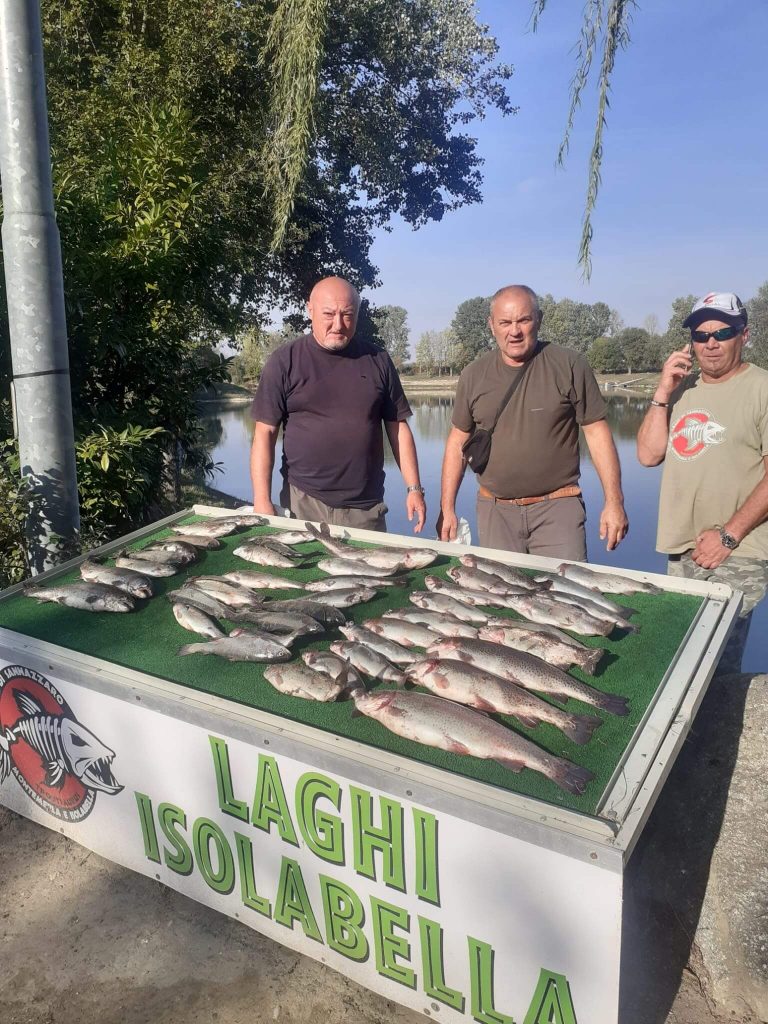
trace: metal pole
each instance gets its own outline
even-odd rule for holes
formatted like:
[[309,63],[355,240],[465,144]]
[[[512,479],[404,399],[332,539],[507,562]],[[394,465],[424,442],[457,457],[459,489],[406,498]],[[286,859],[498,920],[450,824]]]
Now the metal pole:
[[55,534],[69,545],[78,541],[79,514],[60,242],[54,212],[39,0],[0,0],[0,171],[4,212],[2,234],[12,361],[22,475],[30,481],[35,499],[28,523],[31,571],[40,572],[55,562]]

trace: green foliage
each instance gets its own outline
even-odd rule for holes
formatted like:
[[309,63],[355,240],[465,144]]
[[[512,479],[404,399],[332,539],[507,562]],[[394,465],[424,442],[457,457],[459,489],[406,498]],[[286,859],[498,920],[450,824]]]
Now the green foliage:
[[372,311],[371,315],[376,324],[379,338],[383,346],[390,355],[396,368],[400,370],[409,359],[410,355],[409,342],[409,332],[407,322],[407,312],[403,307],[390,305],[378,306]]
[[691,294],[676,298],[672,303],[672,314],[668,323],[667,329],[662,339],[659,355],[660,366],[672,352],[681,349],[690,342],[690,330],[681,326],[683,322],[691,312],[692,307],[699,297]]
[[26,479],[21,477],[17,443],[12,440],[2,440],[0,444],[0,589],[22,581],[28,574],[27,562],[28,542],[25,529],[25,522],[31,506],[30,490]]
[[623,356],[623,360],[629,373],[650,369],[653,364],[654,354],[651,347],[651,337],[646,329],[629,327],[622,330],[615,337]]
[[269,356],[279,347],[291,339],[293,333],[288,331],[276,331],[268,332],[257,326],[252,326],[237,336],[235,343],[239,351],[232,359],[229,368],[229,377],[232,382],[238,384],[252,383],[258,380]]
[[626,371],[626,362],[619,339],[615,337],[598,337],[592,343],[587,354],[588,361],[593,371],[601,373],[620,373]]
[[479,355],[493,348],[495,343],[488,324],[490,313],[490,297],[475,297],[462,302],[458,307],[450,327],[456,342],[462,349],[458,369],[462,368]]
[[754,297],[747,302],[750,337],[749,345],[744,349],[744,358],[768,370],[768,280],[760,286]]
[[541,332],[542,339],[573,349],[585,355],[595,340],[612,333],[619,317],[605,302],[598,302],[590,305],[566,298],[558,301],[549,293],[539,299],[543,317]]

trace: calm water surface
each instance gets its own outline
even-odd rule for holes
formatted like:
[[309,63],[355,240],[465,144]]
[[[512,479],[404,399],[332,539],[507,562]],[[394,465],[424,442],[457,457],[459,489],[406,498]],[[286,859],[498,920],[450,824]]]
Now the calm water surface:
[[[603,493],[586,448],[582,443],[582,471],[581,484],[587,509],[587,538],[590,562],[664,573],[667,560],[655,550],[656,520],[661,467],[645,468],[640,466],[635,457],[635,438],[647,406],[647,400],[628,396],[610,396],[609,401],[609,419],[621,460],[626,509],[630,520],[630,533],[615,552],[607,552],[598,535],[598,525]],[[203,418],[214,461],[220,466],[212,485],[249,503],[252,497],[249,473],[249,453],[252,430],[249,406],[206,414]],[[440,475],[444,441],[449,429],[453,397],[412,396],[408,397],[414,413],[411,423],[418,449],[422,483],[426,489],[428,518],[423,537],[436,537],[434,526],[439,504]],[[405,513],[405,490],[399,472],[385,440],[386,464],[385,499],[389,507],[388,522],[390,532],[407,534],[413,532]],[[745,671],[768,671],[768,601],[764,601],[755,613],[743,665]],[[468,471],[457,500],[458,513],[469,521],[473,535],[476,540],[475,509],[476,482]],[[272,498],[277,498],[280,486],[279,469],[275,469]],[[278,443],[276,467],[280,465],[281,451]]]

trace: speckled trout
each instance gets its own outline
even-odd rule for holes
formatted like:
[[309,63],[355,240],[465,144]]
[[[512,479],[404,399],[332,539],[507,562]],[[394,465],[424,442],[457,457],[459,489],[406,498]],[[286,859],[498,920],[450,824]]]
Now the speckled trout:
[[458,754],[493,760],[517,774],[526,767],[543,774],[563,790],[575,794],[583,793],[588,782],[594,777],[591,772],[564,759],[549,754],[528,740],[488,717],[468,708],[432,695],[398,690],[378,690],[368,694],[356,690],[352,695],[358,712],[374,719],[393,733],[418,743],[446,750]]
[[23,590],[26,595],[43,602],[59,603],[65,606],[87,611],[124,613],[134,611],[135,601],[131,595],[112,585],[91,581],[84,581],[46,587],[30,587]]
[[486,671],[548,696],[552,699],[564,703],[569,698],[573,698],[612,714],[622,716],[628,714],[627,698],[605,693],[530,654],[484,640],[442,638],[428,648],[427,654],[438,658],[455,659],[468,662]]
[[557,567],[559,573],[591,589],[604,593],[615,593],[632,594],[636,593],[657,594],[661,593],[661,589],[654,585],[622,574],[605,573],[590,569],[581,564],[573,563],[563,563]]
[[409,594],[409,601],[420,608],[445,613],[466,622],[479,624],[487,621],[488,615],[475,606],[467,604],[446,593],[438,591],[414,591]]
[[305,664],[294,662],[289,665],[272,665],[264,670],[264,676],[274,688],[287,695],[322,702],[333,702],[347,687],[344,681],[314,670]]
[[319,542],[335,555],[348,561],[359,561],[367,565],[382,568],[396,565],[410,569],[426,567],[434,562],[438,556],[436,552],[428,549],[384,546],[360,548],[354,547],[345,541],[332,536],[326,523],[319,524],[319,528],[307,522],[307,528]]
[[615,627],[614,621],[604,618],[596,618],[575,605],[553,600],[543,595],[533,594],[529,596],[509,596],[504,599],[509,607],[525,618],[538,623],[547,624],[579,633],[586,636],[609,636]]
[[349,623],[339,627],[341,633],[350,640],[362,643],[382,655],[391,662],[398,664],[409,664],[416,661],[419,656],[415,653],[397,643],[353,623]]
[[402,608],[383,613],[383,618],[397,620],[424,625],[436,633],[445,636],[477,637],[477,626],[461,620],[451,615],[434,610],[414,608]]
[[426,659],[408,667],[407,675],[410,680],[429,689],[435,694],[485,712],[513,715],[522,725],[532,728],[545,721],[553,725],[576,744],[582,745],[588,742],[594,730],[602,724],[602,720],[594,716],[569,713],[545,701],[513,682],[491,674],[474,665],[451,659]]
[[263,662],[286,661],[291,658],[291,651],[273,636],[265,632],[237,629],[228,636],[214,639],[206,643],[194,643],[180,647],[178,654],[182,656],[194,654],[216,655],[230,661]]
[[533,655],[552,665],[566,670],[574,666],[591,675],[595,672],[598,664],[605,652],[602,648],[587,648],[566,643],[545,632],[531,630],[524,624],[510,619],[500,623],[488,624],[477,631],[477,638],[508,646]]
[[226,635],[210,615],[198,608],[183,602],[175,602],[172,606],[174,617],[183,628],[212,639],[220,638]]
[[473,554],[460,555],[459,560],[464,566],[482,571],[488,574],[493,574],[513,586],[519,586],[531,590],[542,589],[531,576],[518,569],[501,562],[479,557]]
[[303,585],[282,576],[254,570],[242,569],[224,573],[222,578],[230,581],[252,590],[267,589],[275,589],[284,590],[288,589],[303,590]]
[[405,674],[380,653],[362,643],[351,641],[335,641],[330,646],[330,650],[346,660],[360,672],[367,676],[389,682],[401,687],[407,682]]

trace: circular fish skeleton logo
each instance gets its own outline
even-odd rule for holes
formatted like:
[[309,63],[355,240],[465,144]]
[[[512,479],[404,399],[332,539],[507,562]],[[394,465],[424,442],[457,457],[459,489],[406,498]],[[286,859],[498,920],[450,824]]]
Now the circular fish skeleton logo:
[[11,773],[29,797],[47,812],[65,821],[78,822],[91,813],[98,791],[113,795],[124,789],[116,781],[110,767],[115,754],[75,718],[69,707],[52,683],[39,673],[17,664],[0,670],[0,785]]
[[672,427],[670,433],[669,445],[671,449],[680,460],[687,461],[697,458],[710,447],[724,442],[726,438],[726,428],[715,421],[711,414],[704,410],[693,410],[685,413]]

